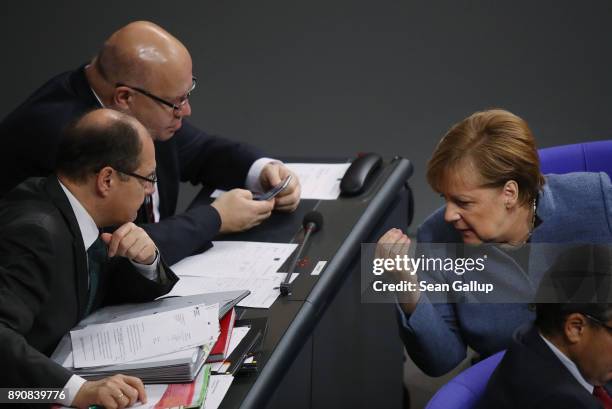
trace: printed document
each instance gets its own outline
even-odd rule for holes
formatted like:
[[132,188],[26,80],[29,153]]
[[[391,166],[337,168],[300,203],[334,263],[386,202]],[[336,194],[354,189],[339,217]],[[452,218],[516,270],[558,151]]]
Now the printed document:
[[181,278],[167,296],[185,296],[208,292],[239,290],[249,290],[251,294],[239,302],[237,306],[255,308],[269,308],[279,296],[278,288],[285,275],[278,273],[279,268],[283,265],[297,247],[296,243],[271,243],[259,242],[215,241],[212,248],[203,253],[186,258],[172,266],[173,271]]
[[[172,266],[172,270],[179,276],[192,276],[214,278],[235,278],[258,277],[268,277],[272,274],[275,274],[295,249],[298,245],[294,243],[277,243],[234,241],[213,241],[213,247],[203,253],[185,258]],[[217,291],[211,289],[207,292]]]
[[[252,293],[236,304],[241,307],[252,308],[269,308],[279,296],[279,287],[286,274],[276,273],[272,273],[264,276],[253,276],[222,278],[223,277],[203,277],[181,276],[179,280],[167,296],[186,296],[208,292],[236,290],[248,290]],[[293,273],[290,282],[300,274]]]
[[301,199],[331,200],[337,200],[340,194],[340,183],[351,163],[330,164],[308,163],[290,163],[285,165],[298,175],[301,185]]
[[199,304],[183,308],[106,324],[94,324],[71,332],[72,351],[75,368],[95,367],[120,363],[162,355],[215,342],[219,334],[218,304],[211,305]]
[[[318,163],[286,163],[285,165],[297,175],[301,185],[301,199],[328,200],[337,200],[340,194],[340,182],[350,165],[350,163],[334,163],[330,164]],[[216,198],[226,191],[217,189],[210,196]]]

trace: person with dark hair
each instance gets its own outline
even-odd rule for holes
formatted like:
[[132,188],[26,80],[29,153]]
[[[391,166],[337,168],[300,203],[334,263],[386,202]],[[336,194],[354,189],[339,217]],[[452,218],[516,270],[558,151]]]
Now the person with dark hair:
[[527,333],[517,332],[516,338],[491,377],[478,406],[482,408],[531,408],[612,409],[612,398],[605,387],[612,379],[612,293],[610,284],[612,277],[612,247],[587,245],[574,248],[562,254],[549,271],[538,292],[535,324]]
[[[252,191],[264,191],[280,183],[292,172],[281,162],[265,157],[255,148],[205,133],[185,120],[191,115],[190,97],[197,83],[192,71],[192,59],[186,47],[176,38],[162,28],[150,22],[136,21],[119,29],[108,38],[92,61],[73,71],[60,74],[49,81],[0,122],[0,198],[27,177],[47,175],[53,171],[62,129],[75,118],[94,108],[105,107],[124,112],[138,119],[149,131],[155,142],[159,183],[140,211],[138,221],[149,234],[170,264],[208,248],[212,239],[218,234],[247,230],[268,218],[273,210],[292,212],[297,208],[300,198],[299,179],[294,174],[287,188],[272,200],[264,201],[252,200]],[[180,182],[189,182],[207,187],[229,190],[214,200],[211,205],[198,202],[182,214],[175,214]]]
[[138,136],[135,126],[136,121],[127,120],[111,122],[102,126],[94,127],[79,118],[65,130],[60,141],[58,155],[56,162],[56,171],[74,180],[85,181],[89,175],[98,171],[105,166],[110,166],[116,169],[132,172],[136,170],[140,153],[142,149],[142,144]]
[[[146,399],[143,384],[138,378],[119,375],[97,381],[87,381],[64,368],[49,358],[63,335],[90,313],[101,306],[124,302],[142,302],[152,300],[168,292],[178,279],[163,261],[155,244],[144,230],[132,223],[146,195],[154,190],[156,165],[153,143],[147,130],[134,118],[113,110],[101,109],[86,114],[68,127],[60,145],[56,173],[45,178],[30,178],[18,186],[0,201],[0,355],[0,361],[6,367],[0,374],[0,384],[6,387],[51,388],[65,388],[68,394],[58,403],[84,408],[95,404],[107,407],[125,407]],[[100,233],[101,229],[110,226],[120,226],[112,233]]]
[[[417,231],[416,244],[423,248],[432,243],[449,243],[455,249],[483,244],[491,250],[486,265],[497,267],[487,272],[493,277],[503,279],[511,289],[520,289],[515,297],[506,297],[509,303],[436,302],[418,289],[397,294],[400,334],[409,355],[419,368],[430,376],[440,376],[450,371],[466,358],[468,346],[484,357],[508,348],[514,332],[522,324],[532,322],[535,314],[528,302],[538,284],[538,280],[550,264],[548,258],[533,252],[531,244],[550,243],[612,243],[612,185],[606,173],[542,174],[534,137],[526,121],[512,113],[501,109],[492,109],[475,113],[452,126],[439,142],[428,164],[427,179],[432,188],[444,198],[446,204],[427,218]],[[405,252],[411,240],[398,228],[390,230],[379,239],[378,258],[395,258],[395,252]],[[418,271],[415,275],[396,274],[396,279],[411,281],[418,279]],[[449,252],[446,257],[457,257]]]

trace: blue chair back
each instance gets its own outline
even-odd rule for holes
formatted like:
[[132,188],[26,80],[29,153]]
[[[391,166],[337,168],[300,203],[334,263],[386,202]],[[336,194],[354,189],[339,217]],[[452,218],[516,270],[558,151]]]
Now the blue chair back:
[[480,397],[484,392],[485,388],[490,377],[504,355],[505,351],[501,351],[489,357],[466,369],[442,387],[437,392],[427,404],[426,409],[468,409],[473,408]]
[[561,174],[573,172],[605,172],[612,177],[612,140],[604,140],[591,142],[559,146],[540,149],[539,152],[542,174],[553,173]]

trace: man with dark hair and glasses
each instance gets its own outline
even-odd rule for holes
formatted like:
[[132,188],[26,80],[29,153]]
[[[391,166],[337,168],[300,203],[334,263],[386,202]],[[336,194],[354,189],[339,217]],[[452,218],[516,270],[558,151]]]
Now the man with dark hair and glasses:
[[[206,134],[184,120],[192,113],[189,98],[197,83],[192,71],[192,61],[189,52],[181,42],[159,26],[149,22],[138,21],[129,24],[111,35],[90,63],[70,72],[64,73],[50,80],[0,123],[0,198],[27,177],[48,175],[53,169],[61,131],[73,119],[94,108],[107,107],[129,114],[139,120],[149,131],[155,142],[158,179],[155,192],[146,199],[138,219],[171,264],[209,247],[211,239],[218,234],[246,230],[264,221],[273,210],[292,211],[299,205],[300,186],[295,174],[287,188],[272,201],[253,201],[251,191],[264,191],[278,184],[291,173],[281,162],[264,157],[258,150],[246,145]],[[228,190],[210,205],[194,205],[183,214],[175,214],[180,181]]]
[[536,319],[533,328],[523,333],[518,332],[514,343],[507,351],[490,379],[484,394],[479,404],[479,408],[573,408],[612,409],[612,397],[609,392],[612,373],[612,247],[608,245],[585,245],[572,248],[562,254],[541,282],[536,299]]
[[[96,381],[86,381],[48,358],[64,334],[91,312],[102,306],[117,303],[149,301],[167,293],[178,279],[164,263],[154,243],[144,230],[132,223],[145,196],[153,192],[156,165],[153,142],[147,130],[133,117],[108,109],[99,109],[86,114],[68,127],[59,147],[56,174],[41,178],[31,178],[20,184],[0,201],[0,336],[0,361],[6,368],[0,372],[0,384],[6,387],[66,388],[66,396],[57,403],[84,408],[94,405],[109,407],[125,407],[146,399],[143,383],[137,378],[119,375]],[[101,229],[110,226],[120,226],[112,233],[100,233]]]

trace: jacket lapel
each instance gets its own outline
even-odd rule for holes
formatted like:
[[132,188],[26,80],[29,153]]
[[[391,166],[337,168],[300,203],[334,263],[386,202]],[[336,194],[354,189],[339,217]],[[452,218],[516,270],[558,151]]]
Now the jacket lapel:
[[80,100],[85,102],[93,108],[101,108],[101,107],[90,86],[88,82],[85,74],[85,70],[86,64],[84,64],[73,72],[71,74],[69,78],[70,85],[75,93],[79,98]]
[[45,182],[45,189],[49,197],[61,213],[72,235],[73,242],[72,243],[75,267],[75,279],[77,291],[78,309],[78,317],[84,318],[88,297],[88,271],[86,253],[82,236],[75,216],[69,201],[60,185],[56,175],[50,175]]
[[155,142],[155,153],[157,165],[157,175],[158,179],[157,186],[157,191],[159,195],[160,201],[159,205],[160,219],[172,216],[176,208],[176,199],[178,196],[178,183],[176,183],[179,179],[178,159],[174,145],[174,140],[160,142]]
[[584,401],[588,401],[594,398],[578,381],[548,346],[539,334],[537,327],[533,326],[529,331],[524,334],[517,334],[517,341],[524,345],[536,354],[541,361],[543,366],[549,374],[548,381],[553,385],[563,385],[566,392],[570,392],[576,396],[581,396]]

